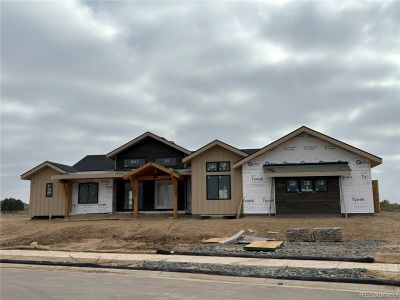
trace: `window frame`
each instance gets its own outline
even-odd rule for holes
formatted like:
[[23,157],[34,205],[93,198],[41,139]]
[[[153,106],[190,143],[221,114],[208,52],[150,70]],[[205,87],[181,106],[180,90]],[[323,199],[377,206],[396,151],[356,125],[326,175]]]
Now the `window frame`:
[[[206,199],[209,200],[213,201],[216,200],[230,200],[232,199],[231,188],[232,190],[231,181],[231,175],[207,175],[206,178]],[[218,178],[217,185],[217,190],[218,198],[209,198],[209,191],[208,178],[211,177],[216,177]],[[228,197],[226,198],[220,198],[219,194],[220,192],[220,181],[221,177],[228,177],[229,181]]]
[[[298,193],[300,192],[299,185],[299,179],[295,178],[290,178],[286,180],[286,192],[289,193]],[[296,181],[296,185],[297,189],[296,191],[290,191],[288,190],[289,182],[290,181]]]
[[[327,192],[328,190],[328,182],[327,178],[317,178],[319,179],[314,179],[314,192],[321,193]],[[317,184],[315,183],[319,180],[323,180],[325,183],[325,190],[317,190],[316,187],[317,189]]]
[[[99,183],[97,182],[80,182],[78,188],[78,204],[98,204],[99,196]],[[89,200],[89,185],[92,184],[96,185],[97,190],[96,197],[96,202],[88,202]],[[87,197],[86,202],[83,202],[82,198],[81,200],[81,187],[84,185],[88,185],[87,192]]]
[[[144,158],[124,158],[123,160],[123,164],[124,168],[128,169],[133,168],[138,168],[143,165],[146,164],[146,159]],[[135,160],[142,161],[144,162],[141,164],[136,165],[138,166],[126,166],[126,161],[130,160],[129,161]]]
[[[305,193],[310,193],[315,192],[314,187],[314,179],[309,179],[301,178],[299,181],[299,185],[300,189],[299,187],[300,192]],[[310,181],[311,185],[311,190],[303,190],[303,182],[305,181]]]
[[[156,157],[155,159],[154,157],[154,162],[159,164],[165,167],[176,167],[178,165],[178,161],[177,157]],[[163,164],[159,162],[157,162],[157,160],[161,160],[163,159],[174,159],[175,161],[175,163],[173,164]]]
[[[47,184],[46,182],[46,187],[45,192],[46,198],[52,198],[53,196],[54,188],[54,184],[52,182],[48,182]],[[49,196],[49,188],[51,185],[51,193]]]
[[[206,162],[206,172],[230,172],[231,170],[230,165],[230,161],[212,161],[210,162]],[[222,171],[220,167],[221,163],[227,163],[229,169],[223,170]],[[216,164],[216,170],[209,170],[209,165],[212,164]]]

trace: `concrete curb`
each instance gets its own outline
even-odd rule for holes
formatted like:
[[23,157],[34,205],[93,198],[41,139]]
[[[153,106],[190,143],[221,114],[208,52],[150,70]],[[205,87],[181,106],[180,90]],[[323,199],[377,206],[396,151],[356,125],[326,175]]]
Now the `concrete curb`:
[[400,280],[393,280],[370,278],[366,278],[360,279],[360,278],[320,277],[284,276],[262,276],[258,274],[250,275],[252,274],[239,274],[225,271],[205,270],[197,270],[193,269],[189,270],[184,270],[174,267],[162,268],[164,267],[145,267],[142,265],[118,266],[110,266],[93,263],[58,262],[41,260],[27,260],[5,259],[0,259],[0,263],[32,265],[57,266],[78,267],[95,268],[135,270],[156,271],[187,273],[191,273],[217,275],[243,277],[266,278],[292,280],[311,281],[334,282],[381,285],[396,286],[400,286]]
[[238,254],[236,253],[228,254],[216,252],[210,253],[205,252],[205,253],[193,251],[178,251],[158,249],[157,250],[156,254],[169,255],[178,255],[201,256],[206,256],[229,257],[252,258],[279,259],[304,260],[332,261],[358,262],[371,263],[375,261],[373,257],[361,257],[357,258],[351,257],[333,257],[311,256],[298,256],[280,255],[266,256],[260,255],[256,253],[248,253]]

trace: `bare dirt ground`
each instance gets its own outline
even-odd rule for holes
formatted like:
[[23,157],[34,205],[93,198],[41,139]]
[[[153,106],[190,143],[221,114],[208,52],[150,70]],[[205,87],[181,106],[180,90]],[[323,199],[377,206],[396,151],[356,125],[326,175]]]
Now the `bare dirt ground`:
[[[32,220],[25,214],[8,215],[3,213],[0,218],[0,247],[7,247],[29,246],[33,241],[41,245],[48,246],[52,249],[83,251],[106,250],[123,251],[165,249],[184,249],[189,246],[200,244],[202,240],[212,237],[219,237],[230,236],[242,229],[250,228],[255,231],[255,235],[275,238],[279,240],[285,240],[285,232],[287,228],[300,227],[308,228],[337,226],[342,227],[344,240],[386,240],[391,242],[383,247],[375,257],[377,261],[388,262],[400,262],[400,213],[394,212],[383,212],[372,216],[352,216],[347,219],[339,217],[247,217],[240,219],[211,219],[199,220],[183,216],[176,220],[163,216],[144,216],[136,220],[129,214],[95,215],[75,216],[68,220]],[[279,232],[276,234],[268,234],[269,231]]]

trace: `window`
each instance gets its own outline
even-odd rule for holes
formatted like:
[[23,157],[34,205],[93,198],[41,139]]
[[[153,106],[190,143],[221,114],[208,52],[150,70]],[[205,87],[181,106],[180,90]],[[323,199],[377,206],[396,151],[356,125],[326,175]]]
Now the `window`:
[[145,159],[143,158],[139,158],[141,159],[124,159],[124,167],[127,168],[135,168],[140,167],[140,166],[145,164]]
[[327,183],[326,179],[319,179],[315,180],[315,191],[318,192],[326,192],[327,190]]
[[206,165],[206,171],[209,172],[226,172],[230,171],[230,162],[228,161],[223,161],[221,162],[207,162]]
[[287,180],[287,192],[298,192],[299,190],[298,185],[298,181],[295,179],[291,179]]
[[209,172],[217,172],[218,170],[218,163],[216,162],[207,162],[206,165],[206,171]]
[[53,183],[46,183],[46,197],[53,197]]
[[211,176],[207,176],[207,200],[229,200],[231,197],[231,184],[230,175],[220,175],[222,176],[214,175],[209,175]]
[[309,179],[305,180],[301,180],[301,191],[304,192],[313,192],[313,180]]
[[155,162],[163,166],[169,167],[176,166],[177,164],[177,158],[173,157],[169,157],[171,158],[155,158]]
[[93,204],[98,203],[98,183],[92,182],[88,182],[90,183],[79,183],[79,185],[78,204]]

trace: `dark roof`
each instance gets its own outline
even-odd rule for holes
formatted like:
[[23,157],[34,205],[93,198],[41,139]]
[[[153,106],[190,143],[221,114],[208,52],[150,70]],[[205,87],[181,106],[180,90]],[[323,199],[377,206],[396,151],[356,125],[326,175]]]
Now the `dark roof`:
[[82,159],[75,164],[74,163],[73,168],[77,170],[74,172],[81,171],[105,171],[114,170],[114,166],[115,164],[114,160],[107,158],[106,155],[87,155]]
[[71,173],[79,171],[73,167],[66,165],[53,162],[49,161],[48,162],[57,167],[63,170],[68,173]]
[[250,155],[258,151],[260,149],[258,148],[256,149],[239,149],[242,151]]

